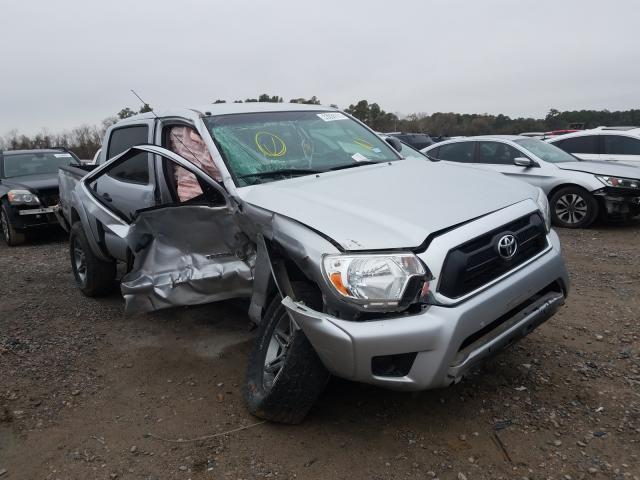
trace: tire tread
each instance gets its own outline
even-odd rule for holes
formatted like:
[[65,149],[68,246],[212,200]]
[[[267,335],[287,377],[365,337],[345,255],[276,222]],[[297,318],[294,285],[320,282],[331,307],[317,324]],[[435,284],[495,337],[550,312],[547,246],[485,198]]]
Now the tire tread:
[[[279,318],[278,312],[284,308],[281,304],[280,296],[276,295],[265,312],[254,346],[249,357],[246,385],[244,395],[250,413],[260,418],[275,422],[289,424],[298,424],[303,420],[322,392],[330,376],[311,344],[302,331],[298,330],[294,334],[285,364],[277,380],[269,392],[265,392],[262,387],[264,351],[269,342],[272,323]],[[318,292],[314,287],[304,283],[295,283],[294,287],[298,298],[311,306],[318,306]]]
[[[70,233],[69,250],[72,268],[77,284],[84,295],[88,297],[96,297],[108,294],[114,290],[114,284],[116,276],[116,265],[115,261],[107,262],[100,259],[93,253],[87,239],[83,228],[81,222],[77,222],[72,225]],[[87,280],[85,285],[81,284],[75,271],[73,246],[76,241],[80,243],[85,253],[87,265]]]

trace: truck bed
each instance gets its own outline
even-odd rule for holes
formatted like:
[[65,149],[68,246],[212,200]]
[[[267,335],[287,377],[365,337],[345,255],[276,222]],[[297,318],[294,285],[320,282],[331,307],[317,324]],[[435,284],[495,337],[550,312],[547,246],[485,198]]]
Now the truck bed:
[[72,223],[71,218],[72,193],[79,181],[90,172],[99,166],[98,165],[88,164],[76,166],[63,166],[59,167],[58,177],[59,191],[60,198],[58,208],[55,212],[61,226],[68,232]]

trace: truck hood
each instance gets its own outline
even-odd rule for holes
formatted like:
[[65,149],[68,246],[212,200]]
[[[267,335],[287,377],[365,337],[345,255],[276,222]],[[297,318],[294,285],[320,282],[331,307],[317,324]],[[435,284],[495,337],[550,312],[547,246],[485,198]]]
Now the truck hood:
[[615,162],[597,161],[586,161],[560,163],[556,164],[560,169],[566,170],[577,171],[599,175],[615,176],[627,178],[638,179],[640,178],[640,168],[630,165]]
[[246,187],[239,189],[239,198],[250,204],[289,217],[314,229],[331,238],[346,250],[377,250],[418,247],[432,233],[460,224],[530,198],[535,201],[538,191],[535,187],[499,174],[453,165],[416,159],[358,167]]
[[25,189],[36,193],[43,190],[49,190],[58,188],[58,175],[56,171],[55,173],[40,174],[7,178],[2,180],[2,186],[11,189]]

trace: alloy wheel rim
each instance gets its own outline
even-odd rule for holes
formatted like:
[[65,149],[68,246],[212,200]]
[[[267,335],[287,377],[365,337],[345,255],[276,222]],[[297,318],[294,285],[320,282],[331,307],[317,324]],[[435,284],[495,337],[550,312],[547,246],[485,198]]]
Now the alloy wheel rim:
[[87,270],[86,255],[82,248],[78,244],[74,242],[73,250],[74,260],[75,269],[79,279],[83,285],[85,284],[87,275]]
[[292,321],[287,313],[283,312],[271,336],[265,357],[263,369],[263,379],[264,389],[271,389],[279,377],[283,368],[289,349],[292,338],[293,330]]
[[557,201],[555,207],[555,212],[558,218],[565,223],[568,224],[574,225],[579,223],[585,219],[588,213],[588,205],[584,198],[577,194],[572,193],[561,196]]

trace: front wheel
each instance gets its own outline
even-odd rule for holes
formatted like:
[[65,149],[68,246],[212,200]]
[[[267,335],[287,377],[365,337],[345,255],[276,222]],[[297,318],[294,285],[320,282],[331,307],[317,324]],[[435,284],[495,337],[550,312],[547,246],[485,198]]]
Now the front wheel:
[[24,232],[20,232],[15,229],[11,223],[9,217],[6,206],[2,205],[0,209],[0,222],[2,230],[3,237],[5,241],[8,246],[15,246],[23,244],[26,240],[26,236]]
[[[309,341],[301,330],[296,328],[281,301],[281,297],[277,294],[267,309],[260,326],[249,360],[244,398],[250,412],[255,416],[276,422],[294,424],[301,422],[322,392],[329,378],[329,374]],[[306,284],[294,284],[298,298],[314,309],[321,307],[321,299],[318,291]]]
[[598,203],[595,197],[587,191],[578,187],[568,186],[556,191],[551,197],[550,204],[552,219],[554,225],[566,228],[586,228],[594,222],[598,214]]

